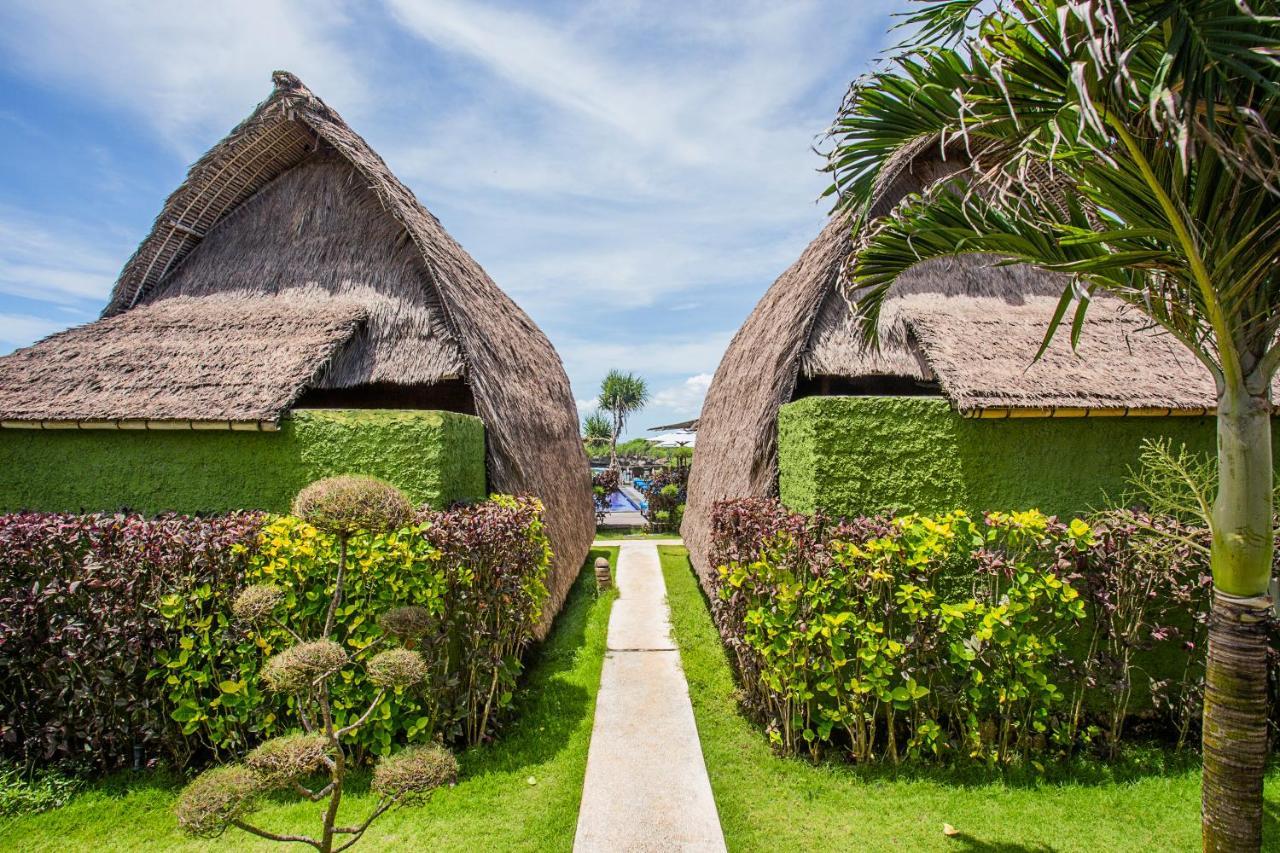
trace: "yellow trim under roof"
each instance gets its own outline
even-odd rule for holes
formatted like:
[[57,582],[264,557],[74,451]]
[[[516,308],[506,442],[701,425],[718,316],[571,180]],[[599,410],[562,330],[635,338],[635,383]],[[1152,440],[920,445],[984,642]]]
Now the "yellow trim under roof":
[[0,429],[28,429],[51,430],[77,429],[82,430],[201,430],[244,431],[279,431],[279,425],[272,421],[232,421],[177,419],[129,419],[99,420],[0,420]]
[[1188,408],[1140,407],[1112,407],[1104,408],[1070,407],[1028,408],[1000,407],[996,408],[990,407],[962,412],[963,417],[977,419],[1049,418],[1150,417],[1164,417],[1181,416],[1202,417],[1216,414],[1216,409],[1210,407]]

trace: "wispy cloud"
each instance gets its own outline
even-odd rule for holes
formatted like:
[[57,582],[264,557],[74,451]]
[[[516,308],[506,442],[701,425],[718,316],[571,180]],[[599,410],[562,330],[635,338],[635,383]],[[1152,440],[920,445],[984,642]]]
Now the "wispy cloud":
[[63,306],[80,307],[89,304],[97,306],[105,301],[122,261],[105,246],[100,236],[86,233],[84,227],[73,220],[36,217],[11,208],[0,207],[0,293],[28,300]]
[[712,373],[702,373],[689,377],[680,384],[662,389],[653,396],[654,405],[679,415],[694,416],[699,412],[713,377]]
[[321,91],[354,107],[369,88],[351,54],[359,48],[359,40],[343,30],[352,23],[347,5],[337,0],[220,0],[216,3],[89,0],[75,3],[13,3],[0,8],[0,41],[8,63],[53,85],[91,94],[114,108],[124,108],[191,158],[233,125],[246,112],[245,93],[262,93],[270,70],[286,67],[303,76]]
[[0,353],[23,346],[47,336],[66,327],[66,323],[45,317],[31,315],[0,312]]

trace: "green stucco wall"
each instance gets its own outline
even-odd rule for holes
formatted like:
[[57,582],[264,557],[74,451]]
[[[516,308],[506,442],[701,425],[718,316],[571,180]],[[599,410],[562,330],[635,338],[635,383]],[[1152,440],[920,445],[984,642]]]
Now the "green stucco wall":
[[378,476],[404,489],[413,501],[439,507],[456,500],[483,498],[486,492],[484,427],[478,418],[449,412],[408,410],[316,410],[297,410],[285,420],[279,432],[0,429],[0,510],[103,511],[125,508],[141,511],[221,512],[238,509],[286,510],[298,490],[317,478],[348,472]]
[[1036,508],[1051,514],[1072,515],[1103,506],[1106,497],[1122,494],[1143,438],[1163,436],[1181,442],[1193,451],[1214,452],[1216,423],[1212,417],[1159,417],[1035,418],[996,420],[962,418],[941,398],[881,397],[811,397],[783,406],[779,414],[779,486],[782,502],[801,512],[823,511],[848,515],[893,510],[932,513],[962,508],[973,512]]

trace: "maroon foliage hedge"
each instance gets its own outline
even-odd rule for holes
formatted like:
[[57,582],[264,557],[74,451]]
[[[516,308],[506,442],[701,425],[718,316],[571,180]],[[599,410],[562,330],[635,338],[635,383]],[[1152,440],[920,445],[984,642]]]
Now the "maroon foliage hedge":
[[189,590],[201,584],[228,589],[242,573],[263,518],[257,514],[238,514],[206,519],[169,515],[148,520],[138,515],[74,515],[27,513],[0,516],[0,755],[26,763],[72,760],[103,772],[131,763],[136,745],[149,757],[163,755],[181,764],[183,739],[170,719],[161,684],[146,679],[156,651],[171,640],[154,604],[162,595]]

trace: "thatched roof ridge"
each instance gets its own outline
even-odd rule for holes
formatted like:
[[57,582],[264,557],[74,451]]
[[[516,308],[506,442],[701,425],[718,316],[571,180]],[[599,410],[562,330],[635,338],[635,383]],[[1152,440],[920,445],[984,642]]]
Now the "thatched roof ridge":
[[[275,91],[192,167],[185,182],[168,198],[150,233],[123,269],[104,312],[104,319],[134,310],[152,299],[167,301],[166,283],[179,277],[183,263],[198,256],[200,245],[242,205],[282,175],[325,149],[333,152],[353,168],[382,209],[397,221],[419,254],[430,298],[426,313],[434,327],[456,345],[458,360],[486,426],[491,487],[499,491],[537,494],[547,506],[547,527],[556,555],[547,612],[556,613],[580,567],[595,531],[587,460],[579,438],[576,408],[562,363],[546,337],[390,171],[382,159],[342,119],[289,72],[274,73]],[[372,324],[384,313],[376,305],[366,307]],[[366,367],[348,366],[354,378]]]
[[349,301],[321,300],[290,304],[276,298],[214,297],[171,299],[61,332],[0,359],[0,421],[111,422],[122,420],[251,423],[274,422],[354,334],[366,318],[363,306]]

